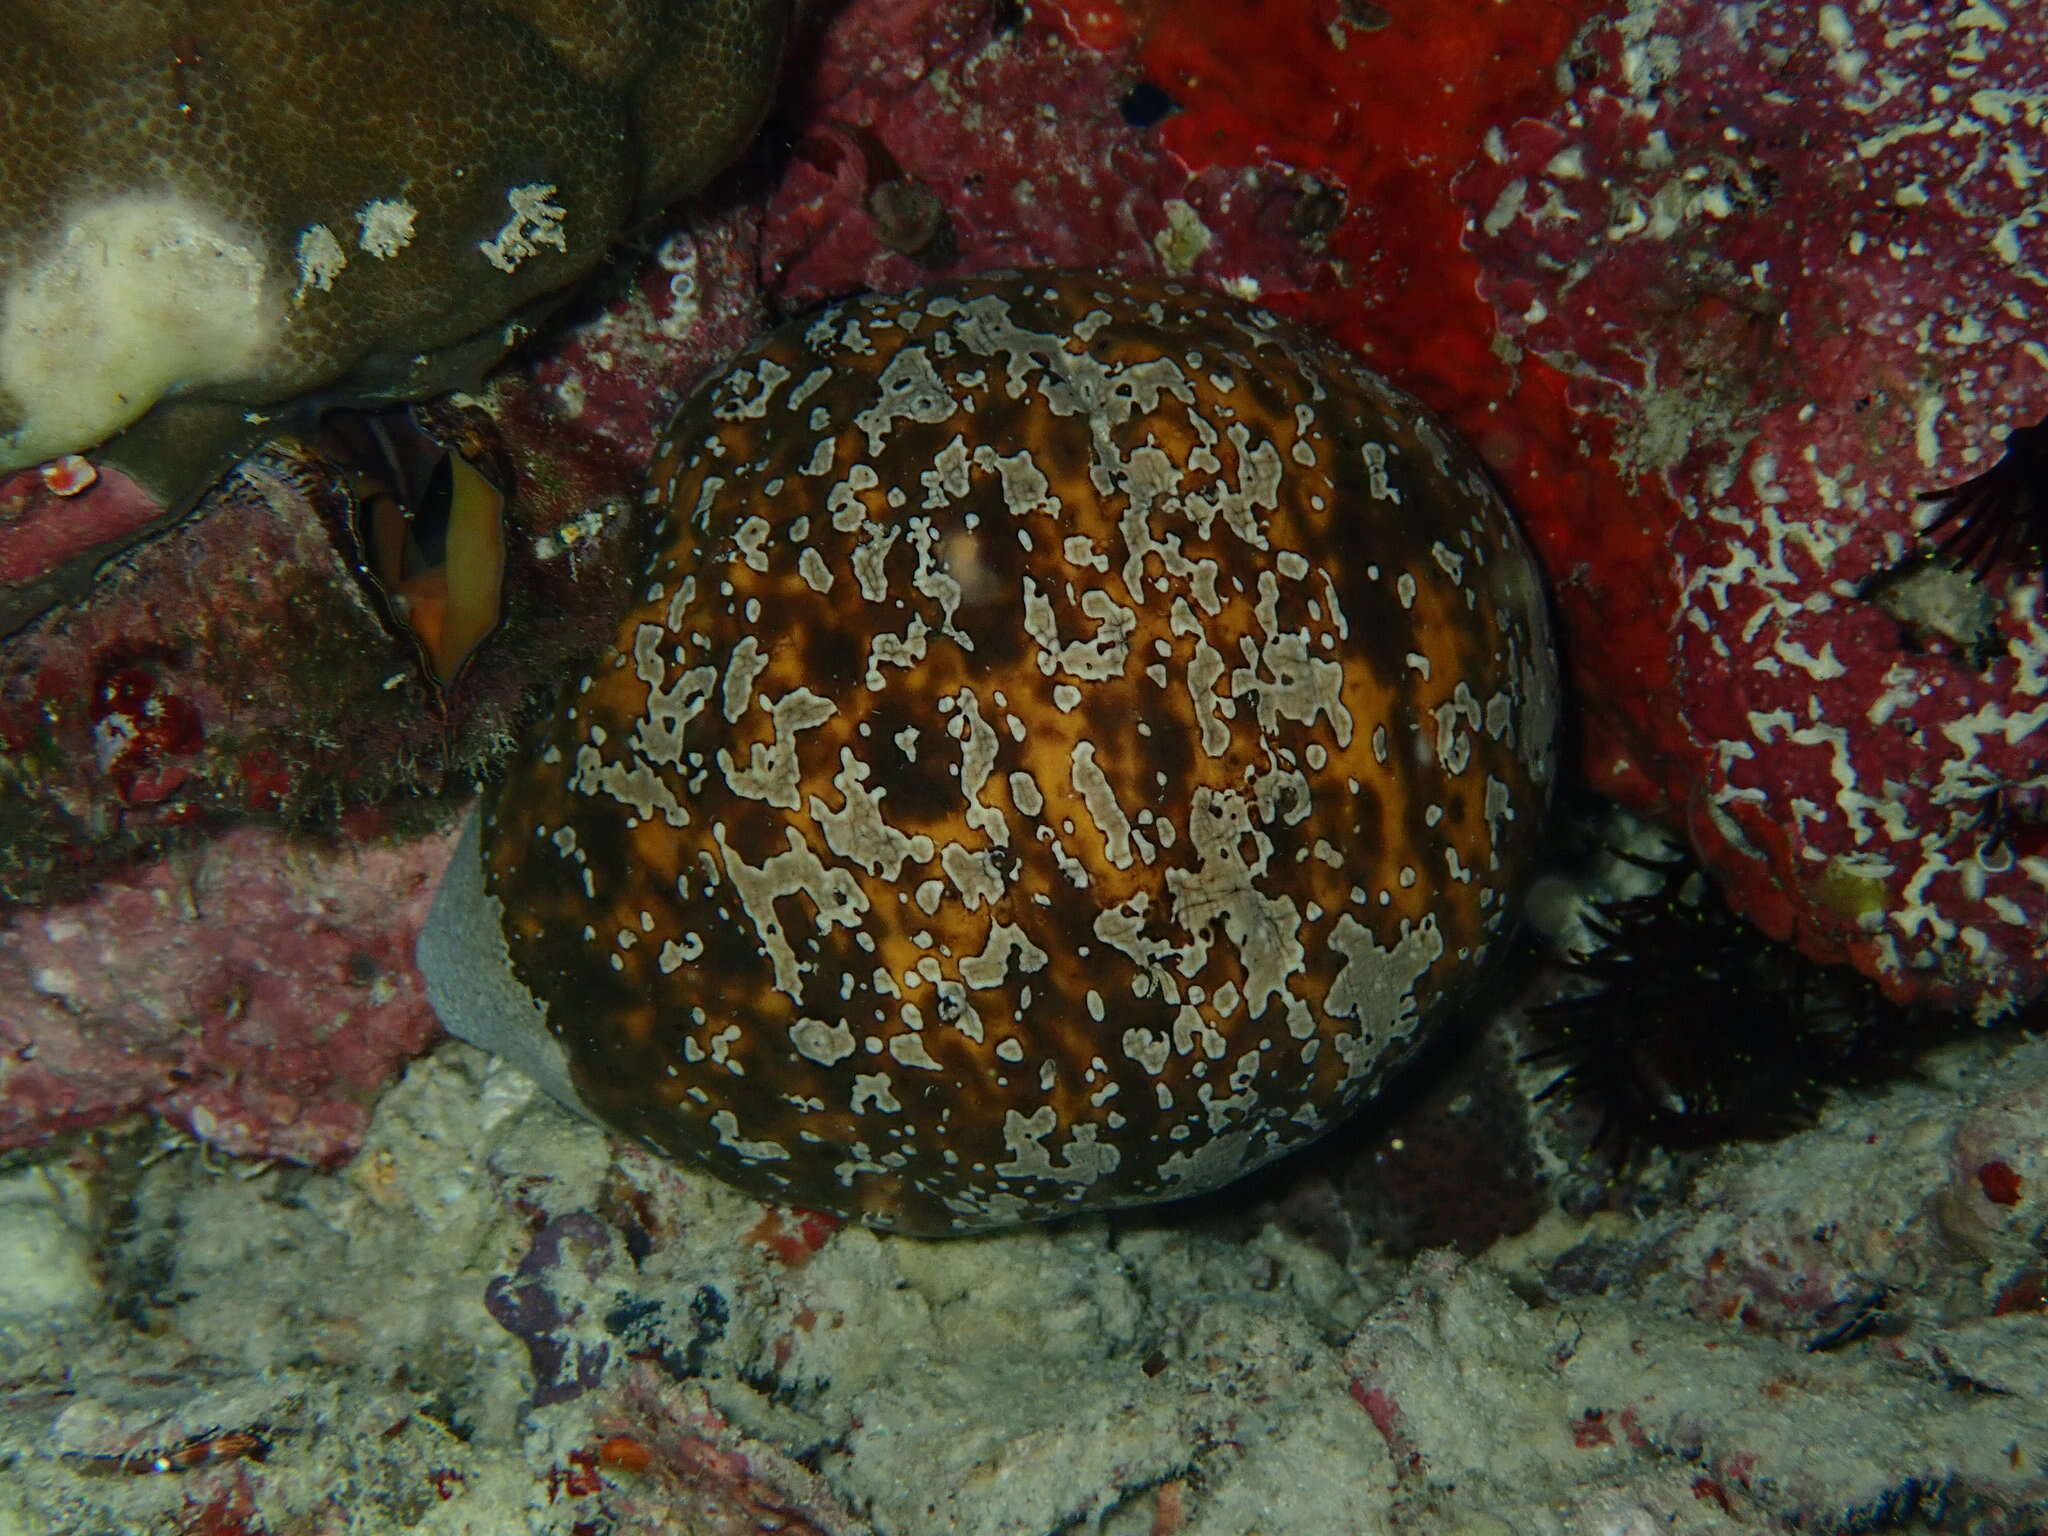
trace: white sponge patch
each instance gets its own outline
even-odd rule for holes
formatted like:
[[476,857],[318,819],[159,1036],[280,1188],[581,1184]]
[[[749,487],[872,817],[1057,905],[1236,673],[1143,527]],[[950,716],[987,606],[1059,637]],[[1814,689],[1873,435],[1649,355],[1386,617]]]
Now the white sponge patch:
[[14,419],[13,430],[0,434],[0,470],[17,468],[98,443],[133,422],[167,393],[248,378],[278,331],[280,303],[259,243],[214,211],[169,193],[124,196],[78,209],[55,248],[41,262],[23,265],[0,298],[0,389]]

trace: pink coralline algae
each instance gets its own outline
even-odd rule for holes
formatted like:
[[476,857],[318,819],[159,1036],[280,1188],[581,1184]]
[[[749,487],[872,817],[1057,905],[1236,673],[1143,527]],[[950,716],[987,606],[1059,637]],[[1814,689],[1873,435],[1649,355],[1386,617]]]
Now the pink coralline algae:
[[1581,566],[1556,573],[1568,634],[1597,615],[1608,639],[1577,658],[1596,697],[1606,677],[1624,720],[1592,773],[1643,807],[1676,815],[1745,915],[1823,960],[1849,960],[1898,996],[2000,1013],[2048,987],[2048,620],[2039,568],[2000,561],[1976,584],[1933,554],[1919,493],[1968,481],[2048,405],[2042,310],[2048,299],[2048,92],[2042,84],[2048,13],[2026,6],[1929,7],[1903,0],[1735,11],[1703,0],[1646,0],[1584,32],[1566,62],[1576,86],[1556,113],[1503,128],[1459,183],[1487,293],[1507,335],[1573,375],[1574,402],[1612,421],[1621,458],[1668,553],[1647,584],[1580,538]]
[[342,852],[288,846],[281,834],[245,826],[188,855],[166,858],[101,883],[89,898],[39,910],[17,909],[0,928],[0,1150],[38,1143],[63,1130],[93,1126],[147,1105],[224,1151],[325,1165],[355,1152],[379,1089],[404,1060],[424,1049],[436,1033],[408,955],[446,849],[443,840]]
[[120,471],[95,465],[78,455],[68,455],[32,469],[0,477],[0,633],[12,629],[59,597],[84,589],[97,562],[164,516],[164,509],[146,490]]
[[1193,170],[1162,147],[1158,130],[1119,107],[1133,83],[1130,60],[1070,44],[1043,21],[1019,21],[988,0],[942,0],[936,4],[850,5],[821,39],[811,74],[795,86],[791,161],[767,203],[761,258],[766,288],[788,309],[867,287],[893,293],[943,270],[970,273],[1007,267],[1100,266],[1128,272],[1188,276],[1247,295],[1308,287],[1329,274],[1312,232],[1320,202],[1317,182],[1272,164]]

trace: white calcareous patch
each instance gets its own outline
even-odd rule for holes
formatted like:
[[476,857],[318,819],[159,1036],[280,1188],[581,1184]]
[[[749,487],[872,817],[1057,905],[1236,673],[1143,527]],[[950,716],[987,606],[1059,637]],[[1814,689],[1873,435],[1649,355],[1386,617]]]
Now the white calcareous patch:
[[229,214],[170,194],[125,196],[79,207],[70,214],[52,248],[10,273],[0,304],[0,416],[15,423],[0,439],[0,470],[15,468],[99,441],[133,422],[162,397],[175,390],[233,383],[260,370],[277,342],[289,277],[271,270],[258,238]]
[[543,246],[566,252],[567,240],[564,230],[567,211],[553,200],[558,190],[553,183],[531,183],[512,187],[505,195],[511,214],[493,236],[479,243],[478,250],[492,266],[508,274],[516,270],[523,261],[538,254]]
[[417,213],[413,205],[402,198],[379,198],[367,201],[357,210],[356,217],[359,229],[358,244],[365,253],[380,259],[390,259],[413,242]]
[[292,297],[294,305],[302,305],[310,292],[330,292],[336,279],[347,266],[347,255],[337,236],[324,224],[315,223],[300,232],[295,248],[297,282]]

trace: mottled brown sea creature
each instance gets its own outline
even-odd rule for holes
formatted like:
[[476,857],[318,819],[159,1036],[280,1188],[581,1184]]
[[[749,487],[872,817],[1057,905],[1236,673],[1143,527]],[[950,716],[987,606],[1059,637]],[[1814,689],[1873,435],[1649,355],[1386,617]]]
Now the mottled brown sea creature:
[[653,552],[614,649],[571,684],[535,755],[490,795],[450,874],[422,951],[437,1005],[456,1031],[519,1055],[557,1092],[617,1129],[758,1195],[918,1233],[958,1232],[1199,1193],[1314,1137],[1375,1089],[1463,999],[1512,926],[1547,808],[1558,687],[1542,593],[1522,538],[1476,460],[1424,409],[1331,345],[1248,304],[1178,286],[1089,275],[1007,274],[841,305],[761,341],[681,413],[655,461]]

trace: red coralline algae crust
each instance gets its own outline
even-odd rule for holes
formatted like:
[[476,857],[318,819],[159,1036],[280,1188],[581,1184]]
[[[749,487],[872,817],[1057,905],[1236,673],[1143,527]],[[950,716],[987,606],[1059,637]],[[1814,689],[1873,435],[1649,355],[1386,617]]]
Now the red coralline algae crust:
[[354,1152],[385,1079],[439,1034],[410,959],[414,940],[446,856],[446,839],[336,851],[290,844],[277,832],[244,826],[195,851],[102,882],[88,899],[37,910],[15,909],[0,936],[0,1149],[36,1144],[61,1131],[101,1124],[147,1104],[227,1152],[325,1165]]
[[1288,170],[1254,164],[1197,172],[1163,149],[1159,128],[1127,122],[1119,103],[1139,75],[1127,58],[1075,46],[1041,20],[1018,17],[991,0],[906,3],[850,6],[824,35],[805,77],[792,85],[790,161],[766,205],[761,264],[767,290],[785,312],[861,289],[900,290],[939,273],[1042,266],[1106,267],[1128,272],[1168,272],[1255,295],[1329,280],[1327,265],[1297,216],[1314,189]]
[[765,316],[757,270],[761,215],[758,198],[685,211],[685,217],[646,234],[652,250],[545,349],[517,358],[496,376],[484,402],[522,465],[520,527],[530,535],[575,541],[569,527],[609,499],[622,504],[635,496],[661,430],[699,380],[724,362],[764,326]]
[[4,606],[7,589],[33,581],[90,550],[137,532],[164,512],[139,485],[120,471],[93,465],[75,456],[0,477],[0,606]]
[[[1459,183],[1489,297],[1507,334],[1572,374],[1571,400],[1606,418],[1646,498],[1612,551],[1589,535],[1557,578],[1570,629],[1605,620],[1608,638],[1575,656],[1586,693],[1609,692],[1595,780],[1681,821],[1740,911],[1823,961],[1850,960],[1895,995],[1999,1013],[2048,987],[2048,829],[2039,814],[2048,728],[2048,629],[2041,572],[1999,568],[1978,592],[1936,563],[1916,572],[1921,491],[1953,485],[1990,465],[2006,433],[2048,410],[2041,311],[2048,287],[2046,13],[2027,7],[1932,8],[1906,0],[1737,10],[1702,0],[1643,0],[1584,33],[1568,58],[1574,89],[1562,108],[1505,126]],[[1639,533],[1647,517],[1661,552],[1645,565]]]

